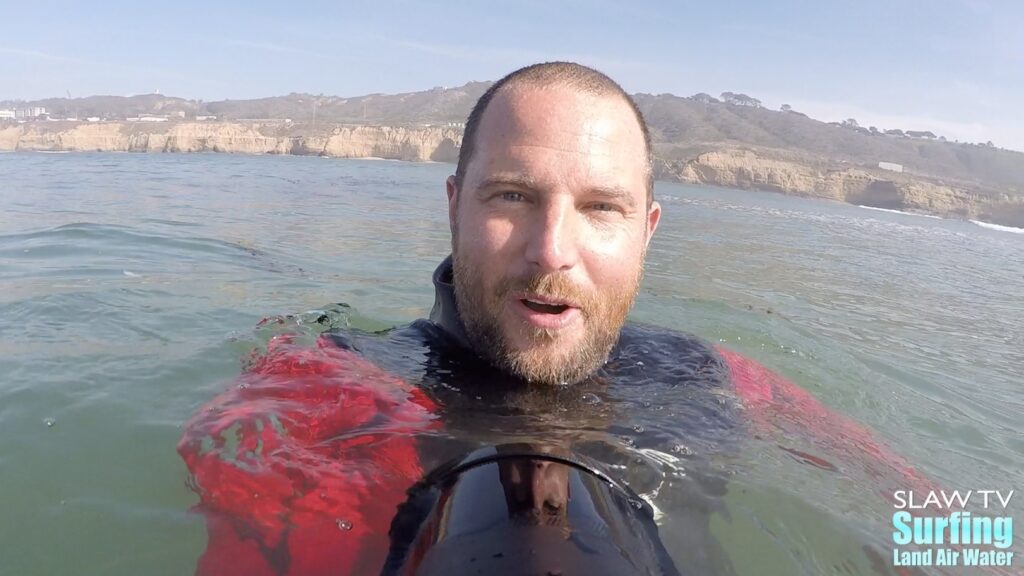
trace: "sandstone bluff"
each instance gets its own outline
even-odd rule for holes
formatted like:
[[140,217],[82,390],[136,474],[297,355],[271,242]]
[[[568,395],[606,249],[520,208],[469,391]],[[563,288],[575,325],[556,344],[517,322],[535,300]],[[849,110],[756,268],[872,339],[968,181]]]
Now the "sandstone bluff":
[[[342,158],[374,157],[410,161],[456,162],[462,135],[461,128],[430,126],[377,126],[327,125],[314,130],[270,122],[180,122],[153,124],[134,122],[51,122],[22,124],[0,128],[0,151],[204,152],[311,155]],[[1010,195],[984,195],[922,177],[855,168],[815,166],[800,162],[763,158],[753,152],[733,147],[700,154],[690,160],[658,159],[655,175],[661,180],[769,191],[892,209],[916,211],[947,217],[977,219],[1009,226],[1024,227],[1024,198]]]
[[271,123],[211,122],[182,122],[156,125],[131,122],[75,123],[67,122],[26,124],[0,129],[0,150],[50,151],[191,152],[314,155],[343,158],[375,157],[411,161],[432,161],[455,162],[462,130],[448,128],[414,128],[379,126],[344,126],[328,127],[310,134],[292,134],[289,127]]

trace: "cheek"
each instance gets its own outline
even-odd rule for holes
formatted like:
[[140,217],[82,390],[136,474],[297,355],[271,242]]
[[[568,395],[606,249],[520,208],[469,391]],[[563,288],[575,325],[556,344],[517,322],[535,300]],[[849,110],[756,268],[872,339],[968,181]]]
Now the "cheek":
[[457,246],[460,260],[464,262],[472,272],[473,276],[472,282],[482,295],[493,293],[497,284],[506,276],[512,262],[511,251],[511,235],[509,227],[493,221],[466,218],[459,223]]
[[619,288],[624,283],[629,283],[641,264],[643,249],[642,236],[623,232],[611,233],[596,230],[585,242],[588,263],[587,267],[596,284],[614,290]]
[[469,220],[463,233],[463,227],[460,227],[460,242],[464,248],[476,255],[482,265],[495,263],[495,259],[500,260],[501,256],[514,248],[517,235],[515,226],[508,220],[492,218],[481,218],[473,220]]

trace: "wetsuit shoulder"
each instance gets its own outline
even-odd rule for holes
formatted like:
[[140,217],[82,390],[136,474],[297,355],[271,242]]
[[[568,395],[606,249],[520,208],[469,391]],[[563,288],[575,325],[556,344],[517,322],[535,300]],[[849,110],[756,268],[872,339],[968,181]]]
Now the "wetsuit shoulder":
[[720,387],[729,384],[729,369],[722,357],[708,341],[692,334],[647,324],[629,323],[621,330],[620,338],[609,360],[609,364],[623,368],[632,364],[644,367],[646,372],[665,382],[685,382],[702,387]]
[[413,346],[428,346],[433,347],[455,343],[454,339],[449,336],[441,327],[427,319],[418,319],[407,325],[375,332],[368,332],[352,329],[333,329],[325,333],[326,337],[339,348],[360,352],[370,347],[374,343],[385,343],[392,348],[398,345]]

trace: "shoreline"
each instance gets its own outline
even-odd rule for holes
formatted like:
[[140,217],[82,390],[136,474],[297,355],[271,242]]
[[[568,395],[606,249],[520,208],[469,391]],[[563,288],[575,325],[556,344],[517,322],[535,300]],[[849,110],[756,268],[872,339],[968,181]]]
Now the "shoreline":
[[[271,122],[182,122],[158,123],[120,122],[61,122],[0,125],[0,152],[22,151],[48,153],[81,152],[214,153],[309,156],[419,162],[456,163],[463,135],[460,128],[432,126],[327,125],[315,129]],[[1011,229],[1024,229],[1024,195],[991,194],[917,175],[883,173],[877,169],[844,165],[824,169],[802,162],[767,158],[747,149],[722,149],[700,154],[691,160],[656,158],[655,179],[660,181],[717,186],[833,200],[869,209],[899,212],[913,215],[975,221]]]

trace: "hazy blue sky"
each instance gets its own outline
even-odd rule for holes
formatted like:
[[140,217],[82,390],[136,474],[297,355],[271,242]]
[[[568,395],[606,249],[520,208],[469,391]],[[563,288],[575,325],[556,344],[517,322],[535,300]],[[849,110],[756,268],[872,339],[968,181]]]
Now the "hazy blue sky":
[[678,94],[744,92],[775,108],[784,102],[821,120],[857,119],[863,125],[908,129],[929,129],[949,137],[1024,149],[1024,2],[975,0],[822,0],[779,2],[556,0],[517,2],[456,1],[440,3],[390,1],[354,2],[123,2],[85,3],[1,0],[0,11],[0,99],[31,99],[65,95],[160,93],[200,99],[248,98],[306,92],[346,96],[413,91],[497,78],[518,66],[543,60],[572,59],[599,68],[619,80],[628,91]]

